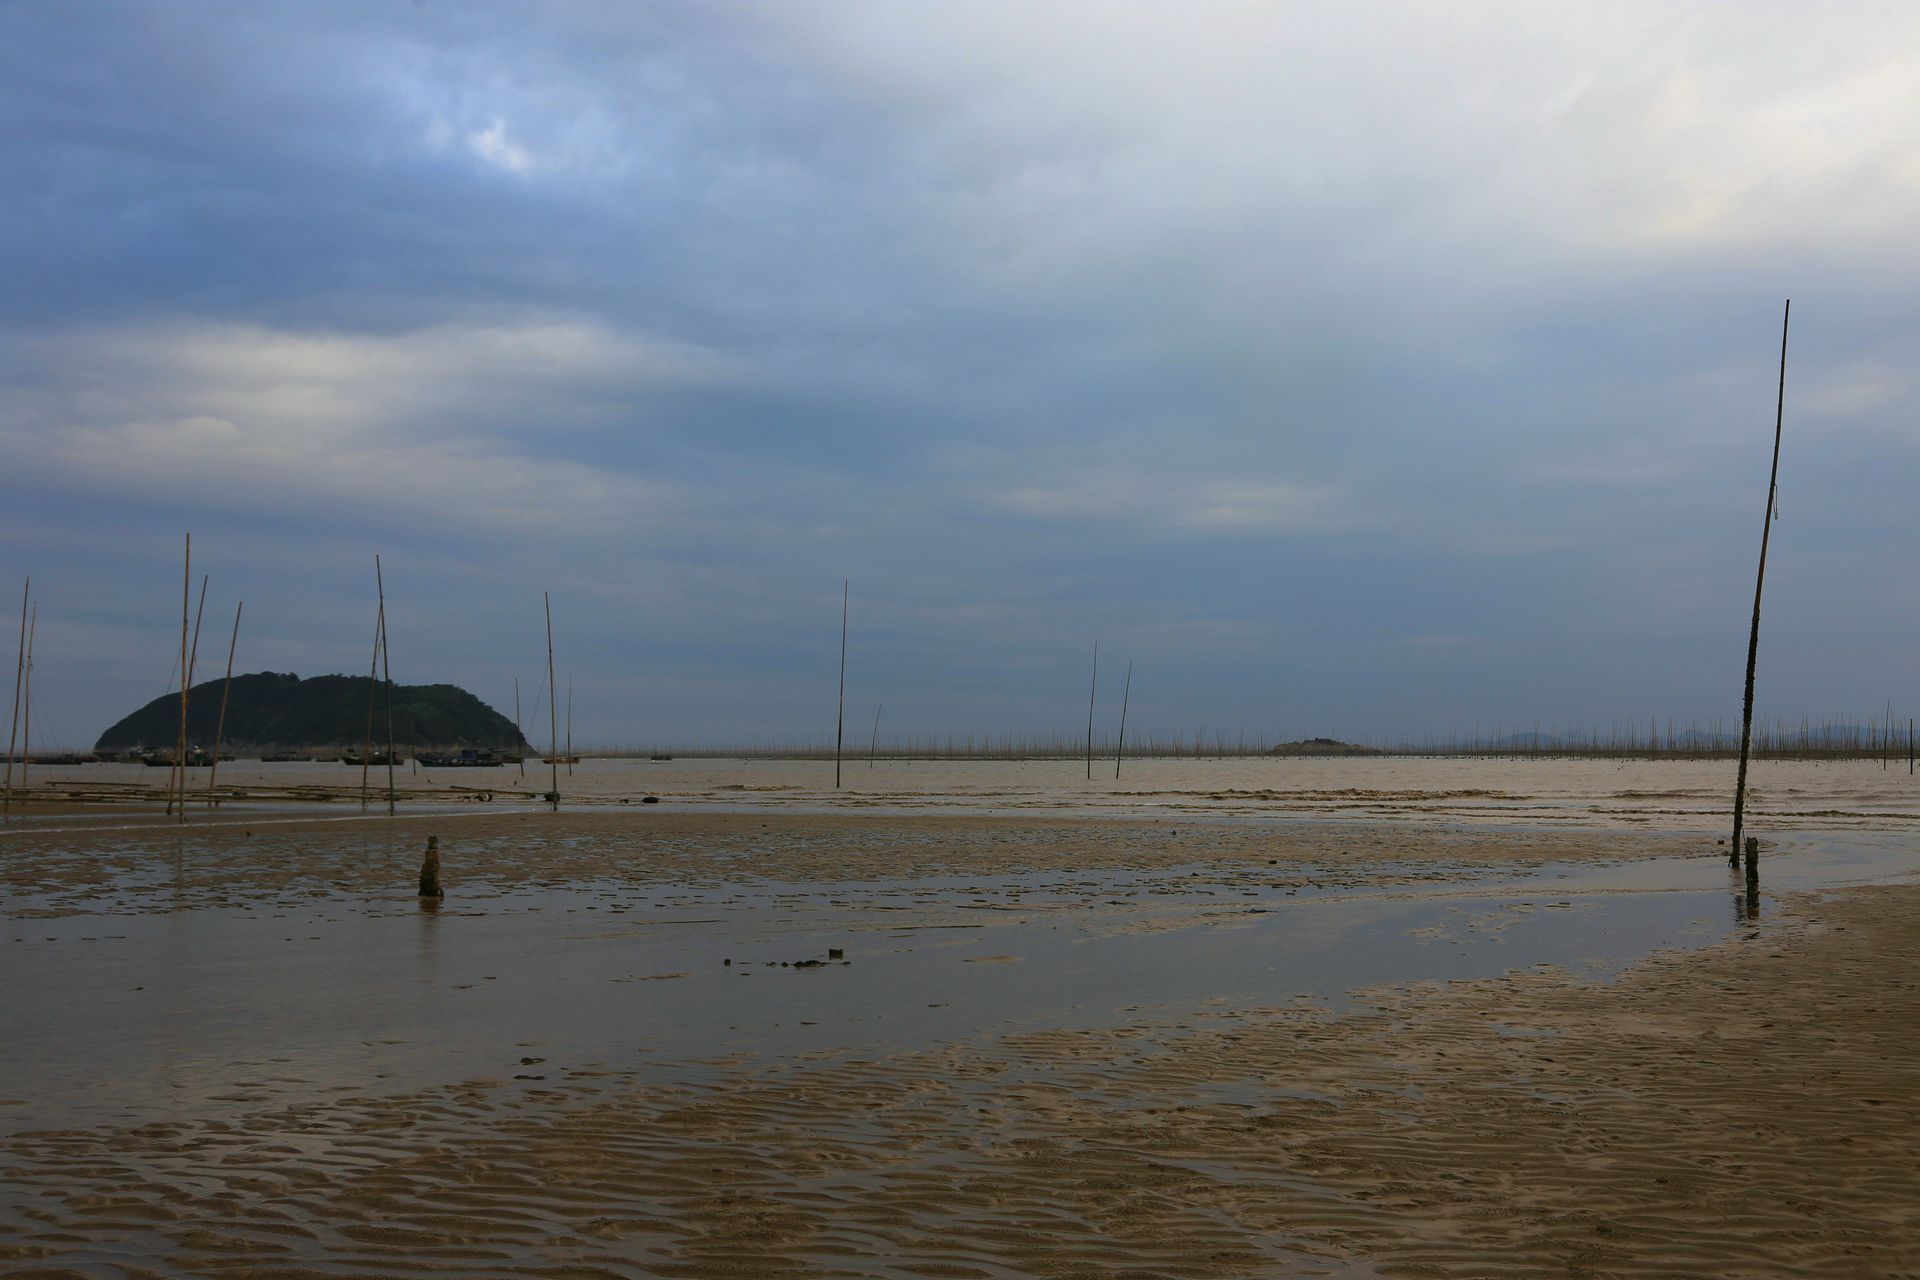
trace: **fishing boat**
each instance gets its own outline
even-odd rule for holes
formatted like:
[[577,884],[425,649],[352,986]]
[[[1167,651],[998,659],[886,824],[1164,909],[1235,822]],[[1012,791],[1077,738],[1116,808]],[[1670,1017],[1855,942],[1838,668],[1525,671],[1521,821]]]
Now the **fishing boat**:
[[[172,768],[175,764],[174,751],[159,749],[150,749],[139,753],[138,757],[141,763],[147,766]],[[188,767],[197,768],[205,767],[211,764],[213,759],[212,753],[203,748],[193,747],[186,751],[186,762]],[[232,756],[222,756],[222,760],[232,760]]]
[[448,768],[497,767],[509,761],[493,752],[468,749],[455,753],[417,753],[415,759],[420,766],[430,768]]
[[382,766],[398,763],[393,752],[376,750],[366,754],[349,752],[343,754],[340,758],[341,763],[352,766]]

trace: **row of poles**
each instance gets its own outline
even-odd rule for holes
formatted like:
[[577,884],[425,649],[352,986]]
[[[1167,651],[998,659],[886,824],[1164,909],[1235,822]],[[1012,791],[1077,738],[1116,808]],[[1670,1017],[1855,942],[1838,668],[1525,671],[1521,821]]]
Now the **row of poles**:
[[[835,744],[835,789],[842,787],[844,753],[846,672],[850,591],[850,580],[843,580],[843,605],[839,671],[839,684]],[[1094,758],[1094,720],[1098,681],[1099,643],[1096,639],[1093,649],[1085,755],[1087,780],[1091,781]],[[1129,661],[1125,679],[1118,737],[1115,748],[1114,778],[1120,778],[1133,665]],[[876,706],[867,763],[872,767],[877,753],[877,735],[884,702]]]
[[[188,813],[190,699],[209,577],[204,574],[197,607],[191,605],[191,532],[186,533],[184,549],[181,644],[177,670],[181,673],[180,714],[169,778],[166,813],[184,824]],[[386,685],[386,729],[387,807],[390,816],[396,812],[396,748],[393,715],[393,686],[384,597],[384,573],[380,555],[375,556],[377,606],[362,754],[361,809],[366,812],[370,804],[370,775],[377,690]],[[37,602],[28,614],[29,578],[23,591],[22,624],[13,714],[5,776],[4,807],[10,812],[14,784],[13,765],[23,712],[30,745],[30,680],[33,637],[37,627]],[[224,729],[230,701],[237,640],[244,604],[237,602],[204,803],[210,808],[216,803],[217,770],[224,744]],[[545,798],[556,810],[559,806],[558,768],[559,753],[550,598],[543,592],[546,626],[550,729],[551,789]],[[29,758],[21,759],[20,786],[25,788]]]
[[[1729,861],[1737,869],[1744,858],[1750,893],[1757,888],[1757,840],[1745,839],[1744,807],[1750,758],[1759,629],[1772,522],[1777,518],[1777,486],[1784,417],[1784,392],[1791,305],[1789,298],[1783,311],[1774,443],[1745,670],[1742,723]],[[208,580],[203,576],[198,610],[191,610],[191,533],[186,534],[183,579],[181,645],[178,670],[181,674],[180,720],[169,784],[167,812],[185,822],[187,810],[189,700]],[[376,683],[384,681],[387,691],[387,798],[389,814],[395,813],[393,691],[384,602],[384,580],[380,557],[375,554],[377,610],[362,761],[362,810],[368,805]],[[37,626],[37,602],[30,607],[30,577],[23,588],[19,646],[4,787],[4,810],[10,813],[14,782],[14,760],[23,723],[30,757],[32,648]],[[547,683],[550,720],[550,789],[545,798],[556,811],[559,806],[558,766],[560,761],[550,594],[543,592],[547,645]],[[835,753],[835,787],[843,781],[846,669],[851,580],[844,580]],[[236,608],[207,790],[207,805],[213,805],[243,601]],[[1086,741],[1086,778],[1092,778],[1094,717],[1098,683],[1099,645],[1094,641]],[[1120,737],[1115,756],[1115,779],[1120,776],[1132,667],[1128,665],[1120,722]],[[20,786],[25,788],[30,760],[21,759]],[[876,744],[882,703],[876,710],[872,740]]]

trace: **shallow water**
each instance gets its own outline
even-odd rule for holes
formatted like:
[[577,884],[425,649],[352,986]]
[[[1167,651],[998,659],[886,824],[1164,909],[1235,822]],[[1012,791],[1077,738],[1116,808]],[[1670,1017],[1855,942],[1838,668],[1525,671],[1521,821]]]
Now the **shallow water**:
[[[590,759],[559,771],[559,789],[567,805],[637,804],[650,795],[671,806],[827,810],[1206,817],[1306,816],[1365,819],[1408,817],[1454,822],[1592,823],[1705,831],[1727,823],[1735,762],[1496,758],[1345,758],[1128,759],[1117,782],[1111,760],[1095,763],[1091,781],[1081,761],[851,761],[842,770],[843,787],[835,789],[832,762],[749,759]],[[1896,827],[1920,821],[1920,777],[1870,761],[1813,762],[1762,760],[1751,768],[1749,813],[1775,828]],[[237,761],[222,766],[219,782],[251,794],[222,808],[299,804],[347,816],[359,814],[360,769],[342,765]],[[526,769],[401,769],[395,781],[407,808],[527,804],[550,786],[550,768],[529,763]],[[35,790],[44,797],[131,795],[164,784],[165,771],[134,764],[36,769]],[[373,811],[383,810],[384,777],[372,776]],[[97,826],[97,815],[32,819]],[[198,770],[192,786],[204,790],[205,770]]]
[[[1277,881],[1263,889],[1222,886],[1205,869],[1149,875],[1126,871],[790,883],[759,878],[699,888],[620,878],[558,887],[467,885],[435,911],[410,897],[301,890],[223,905],[151,910],[139,872],[117,873],[90,891],[91,910],[33,919],[30,900],[10,903],[0,1021],[10,1032],[0,1052],[0,1131],[207,1117],[347,1095],[394,1092],[470,1078],[541,1080],[575,1070],[663,1071],[686,1079],[699,1062],[855,1051],[871,1054],[1037,1029],[1114,1025],[1148,1012],[1210,1003],[1265,1008],[1303,998],[1335,1005],[1357,986],[1486,977],[1541,964],[1604,977],[1658,948],[1706,945],[1742,924],[1738,890],[1715,859],[1694,857],[1555,866],[1523,874],[1482,870],[1434,884]],[[1912,876],[1917,859],[1899,840],[1801,839],[1769,854],[1769,882],[1799,888]]]

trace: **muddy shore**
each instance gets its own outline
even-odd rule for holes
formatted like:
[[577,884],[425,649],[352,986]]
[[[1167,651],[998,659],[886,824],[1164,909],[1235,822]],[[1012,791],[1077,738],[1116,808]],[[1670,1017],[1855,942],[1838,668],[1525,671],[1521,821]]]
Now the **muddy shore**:
[[[4,865],[11,953],[142,985],[133,973],[186,925],[268,933],[287,953],[285,1002],[350,978],[371,993],[430,974],[446,1035],[467,1034],[457,1001],[487,994],[448,940],[496,929],[484,960],[553,954],[579,984],[596,956],[659,955],[662,964],[593,978],[632,1010],[688,1008],[753,989],[739,1016],[785,1020],[730,1026],[725,1049],[698,1057],[566,1033],[518,1036],[428,1078],[317,1070],[291,1027],[262,1023],[248,1063],[218,1061],[139,1119],[79,1113],[37,1126],[32,1046],[8,1048],[0,1273],[25,1275],[1056,1276],[1904,1275],[1920,1269],[1920,1165],[1910,1155],[1920,1124],[1920,888],[1895,882],[1769,897],[1757,922],[1724,911],[1704,934],[1597,973],[1561,963],[1503,967],[1504,955],[1579,927],[1614,938],[1626,908],[1554,876],[1586,865],[1639,883],[1665,867],[1702,868],[1716,853],[1699,835],[1442,828],[732,814],[594,814],[207,827],[183,834],[9,836]],[[1375,946],[1428,946],[1433,970],[1481,976],[1332,988],[1235,976],[1342,912],[1384,923]],[[954,1017],[970,983],[1003,1005],[1062,974],[1072,957],[1136,955],[1179,959],[1150,1001],[1089,1000],[1069,1018]],[[430,830],[446,846],[453,896],[432,923],[402,891]],[[876,982],[889,968],[918,984],[811,1011],[795,982]],[[342,974],[340,955],[402,934],[420,970]],[[765,966],[811,956],[841,938],[855,968],[805,973]],[[900,1000],[884,1035],[873,1033],[874,1000]],[[156,1040],[149,1069],[182,1071]]]

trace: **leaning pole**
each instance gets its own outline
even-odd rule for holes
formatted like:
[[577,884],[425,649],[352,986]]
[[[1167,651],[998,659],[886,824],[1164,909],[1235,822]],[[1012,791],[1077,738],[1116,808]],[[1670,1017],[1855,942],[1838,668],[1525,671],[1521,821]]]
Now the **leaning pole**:
[[1769,486],[1757,576],[1745,673],[1743,714],[1729,862],[1737,869],[1741,861],[1746,783],[1749,765],[1757,653],[1763,588],[1771,526],[1774,520],[1784,403],[1784,390],[1790,305],[1790,298],[1784,308],[1776,413],[1776,427]]

